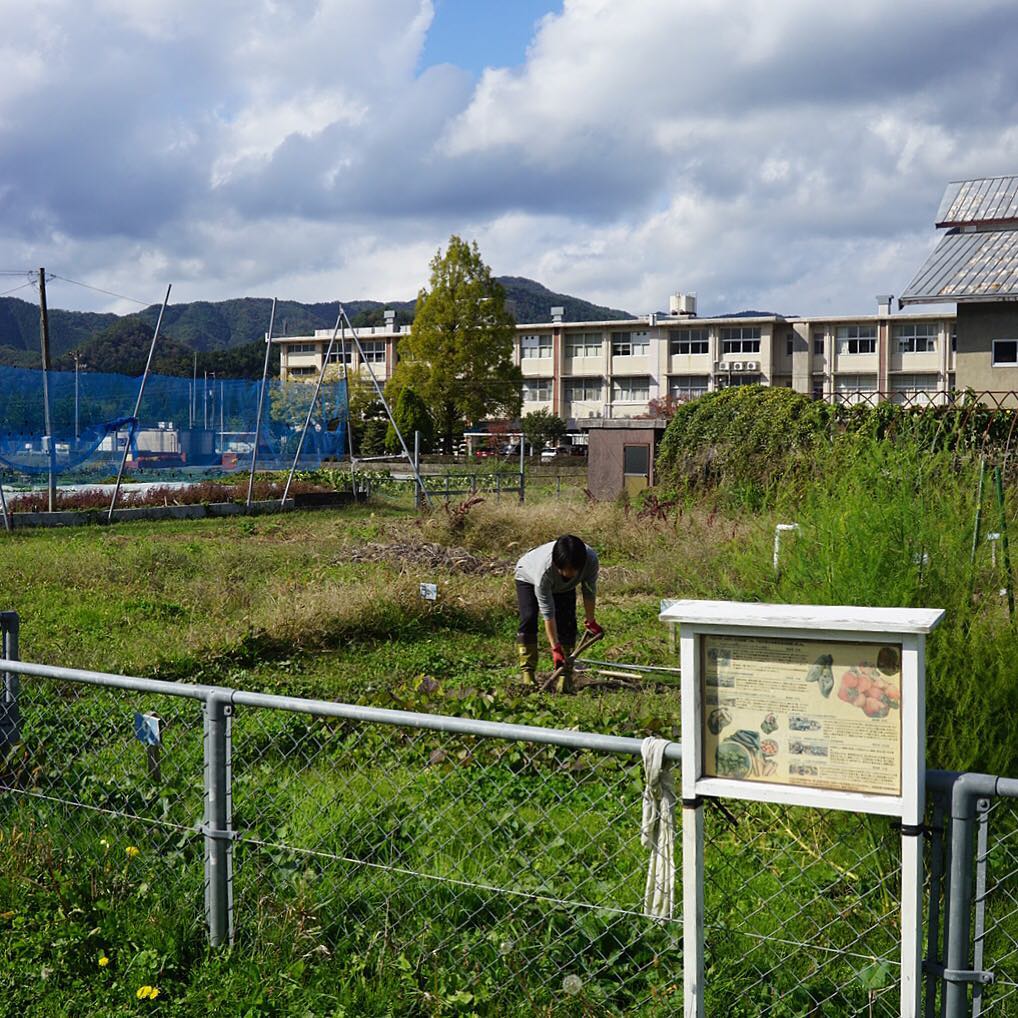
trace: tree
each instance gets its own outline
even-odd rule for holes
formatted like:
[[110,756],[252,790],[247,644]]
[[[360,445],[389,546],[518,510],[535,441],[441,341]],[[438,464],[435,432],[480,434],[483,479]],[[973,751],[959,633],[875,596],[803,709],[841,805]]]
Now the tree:
[[527,414],[521,421],[522,430],[526,441],[533,448],[540,450],[547,444],[557,443],[567,432],[567,424],[563,419],[545,409],[541,409]]
[[[298,429],[303,427],[317,382],[316,378],[305,380],[291,380],[283,382],[278,388],[271,389],[269,395],[269,412],[271,419]],[[337,384],[340,380],[339,366],[329,365],[325,371],[316,409],[312,416],[312,423],[332,420],[343,416],[345,412],[344,398],[341,386]]]
[[[430,452],[434,444],[434,423],[427,407],[411,386],[405,386],[399,393],[393,412],[393,416],[411,452],[414,446],[414,431],[420,431],[420,452]],[[386,432],[385,441],[387,450],[391,452],[403,451],[395,429],[390,422]]]
[[450,452],[465,421],[473,423],[492,415],[514,417],[520,413],[522,374],[513,361],[514,320],[506,307],[506,294],[483,261],[476,243],[469,244],[453,234],[444,255],[440,250],[431,261],[430,289],[419,293],[411,334],[401,343],[401,359],[388,386],[394,397],[405,387],[412,387],[426,406],[446,452]]

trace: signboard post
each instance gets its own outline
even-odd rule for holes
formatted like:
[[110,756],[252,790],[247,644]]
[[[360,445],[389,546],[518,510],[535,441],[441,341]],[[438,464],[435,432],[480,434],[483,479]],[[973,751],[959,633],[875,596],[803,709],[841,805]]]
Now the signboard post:
[[918,1018],[921,966],[922,825],[925,811],[925,637],[944,616],[939,609],[888,609],[678,600],[662,610],[660,620],[681,626],[682,768],[684,922],[684,1014],[689,1018],[703,1018],[704,1006],[703,798],[720,797],[899,817],[902,834],[901,1016]]

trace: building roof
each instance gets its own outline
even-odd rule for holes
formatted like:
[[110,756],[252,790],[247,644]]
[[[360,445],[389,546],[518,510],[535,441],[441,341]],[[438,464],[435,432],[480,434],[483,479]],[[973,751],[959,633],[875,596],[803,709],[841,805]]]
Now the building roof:
[[937,213],[936,226],[943,227],[979,224],[1000,224],[1018,221],[1018,176],[1004,176],[951,182],[946,189]]
[[898,300],[900,306],[919,303],[1000,300],[1018,298],[1018,228],[965,232],[953,230],[944,236]]

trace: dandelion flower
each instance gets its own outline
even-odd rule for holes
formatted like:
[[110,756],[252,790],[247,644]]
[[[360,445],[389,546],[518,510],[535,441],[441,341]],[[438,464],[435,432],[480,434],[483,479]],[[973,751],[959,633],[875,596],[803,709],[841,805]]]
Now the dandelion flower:
[[579,994],[583,987],[582,980],[574,974],[569,974],[564,977],[562,985],[563,992],[571,996],[575,996]]
[[156,987],[145,985],[139,988],[136,992],[137,999],[142,1000],[146,999],[155,1000],[160,994],[160,990]]
[[128,845],[125,850],[127,855],[129,859],[137,856],[141,852],[138,848],[132,845]]
[[106,967],[109,963],[109,958],[102,953],[98,959],[98,967],[102,968]]

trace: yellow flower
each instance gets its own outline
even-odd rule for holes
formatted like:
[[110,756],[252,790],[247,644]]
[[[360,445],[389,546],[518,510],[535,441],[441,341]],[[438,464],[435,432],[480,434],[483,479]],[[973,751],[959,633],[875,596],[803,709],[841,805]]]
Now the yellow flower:
[[104,849],[104,851],[108,851],[109,847],[109,843],[107,839],[103,838],[98,842]]
[[137,999],[142,1000],[147,999],[154,1000],[159,996],[160,992],[158,988],[149,985],[145,985],[136,990],[136,995]]
[[106,967],[109,963],[109,958],[103,954],[98,958],[98,967],[102,968]]
[[133,858],[139,854],[140,850],[136,847],[132,845],[128,845],[126,848],[126,853],[129,858]]

